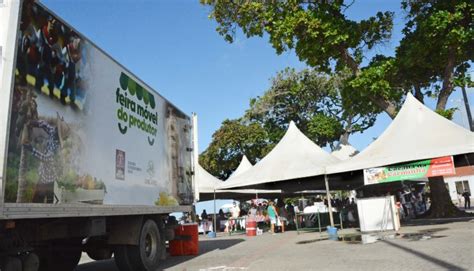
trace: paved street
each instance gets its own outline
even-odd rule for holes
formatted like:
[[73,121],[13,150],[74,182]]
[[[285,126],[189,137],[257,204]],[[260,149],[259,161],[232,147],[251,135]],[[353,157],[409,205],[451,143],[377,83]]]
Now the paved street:
[[[474,220],[431,225],[415,226],[404,226],[397,236],[384,235],[383,239],[371,244],[361,244],[355,230],[343,230],[340,235],[347,237],[342,241],[335,241],[327,240],[326,236],[318,233],[303,233],[298,235],[295,231],[274,235],[266,233],[262,236],[250,237],[243,235],[223,236],[213,239],[201,236],[200,247],[200,254],[195,256],[169,257],[162,265],[162,270],[383,270],[474,270]],[[117,271],[113,260],[87,263],[79,265],[76,271]]]

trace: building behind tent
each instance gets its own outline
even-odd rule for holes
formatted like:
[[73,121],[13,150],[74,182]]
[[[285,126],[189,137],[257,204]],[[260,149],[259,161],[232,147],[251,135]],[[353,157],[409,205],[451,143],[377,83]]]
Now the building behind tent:
[[466,189],[470,193],[472,199],[472,188],[474,188],[474,166],[465,166],[456,168],[456,174],[451,176],[446,176],[444,179],[451,198],[454,204],[459,204],[459,200],[462,199],[462,206],[464,206],[464,200],[461,195]]

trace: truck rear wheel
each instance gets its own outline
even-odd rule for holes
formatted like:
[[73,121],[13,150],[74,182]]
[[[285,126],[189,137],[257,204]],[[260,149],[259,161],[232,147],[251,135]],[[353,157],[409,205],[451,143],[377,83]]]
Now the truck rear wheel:
[[22,271],[22,264],[20,259],[15,257],[5,257],[4,259],[0,259],[0,270],[5,271]]
[[142,226],[139,238],[139,243],[137,246],[129,245],[121,245],[116,248],[114,255],[117,266],[121,271],[147,271],[156,270],[158,267],[162,253],[161,239],[158,227],[154,220],[148,219]]

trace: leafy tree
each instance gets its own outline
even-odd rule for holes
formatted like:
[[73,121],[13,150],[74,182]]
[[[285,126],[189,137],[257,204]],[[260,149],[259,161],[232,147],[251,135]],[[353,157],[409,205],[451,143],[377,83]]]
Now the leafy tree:
[[268,133],[271,142],[277,143],[287,128],[288,123],[293,120],[304,133],[317,144],[321,146],[328,144],[334,149],[336,141],[344,144],[348,144],[349,135],[358,132],[362,132],[373,125],[376,116],[379,111],[377,107],[370,102],[352,95],[352,89],[347,80],[349,76],[342,72],[337,75],[329,76],[319,73],[311,69],[307,69],[297,72],[293,69],[287,69],[277,74],[272,81],[272,86],[262,96],[252,100],[250,108],[246,114],[246,118],[261,124]]
[[[440,0],[436,1],[423,0],[419,1],[412,1],[404,0],[401,5],[407,11],[407,22],[403,32],[405,36],[401,41],[396,53],[397,77],[407,91],[413,91],[418,99],[423,102],[424,95],[437,98],[436,112],[450,119],[456,108],[446,108],[448,99],[456,86],[461,87],[472,84],[471,80],[466,75],[474,55],[472,48],[474,48],[474,25],[472,16],[474,12],[474,5],[472,1],[463,0],[459,1]],[[428,215],[432,217],[445,217],[463,215],[452,203],[442,177],[428,178],[432,196],[432,203]]]
[[396,51],[396,64],[398,68],[398,77],[403,87],[414,92],[416,97],[422,102],[425,95],[437,98],[436,110],[444,116],[451,117],[454,109],[449,109],[445,112],[448,99],[456,86],[462,87],[469,84],[470,80],[466,76],[466,72],[469,68],[474,55],[474,25],[473,21],[474,5],[472,1],[463,0],[459,1],[449,0],[427,1],[429,0],[413,1],[404,0],[401,5],[407,13],[407,22],[403,31],[405,35]]
[[[293,48],[300,60],[322,72],[340,72],[348,68],[351,73],[346,91],[350,91],[355,100],[360,98],[370,101],[394,119],[401,99],[406,92],[411,91],[423,103],[425,95],[437,98],[436,111],[444,116],[452,116],[453,109],[446,109],[447,100],[456,86],[464,86],[472,83],[466,74],[473,59],[474,37],[473,19],[474,5],[472,1],[464,0],[422,0],[416,1],[402,0],[402,7],[407,13],[407,22],[403,32],[405,36],[397,49],[395,58],[380,56],[374,56],[367,65],[363,66],[362,60],[370,49],[390,39],[393,25],[393,12],[380,12],[364,20],[356,21],[348,19],[344,13],[351,5],[342,0],[328,1],[307,1],[301,0],[279,1],[243,1],[221,0],[217,1],[200,0],[202,4],[211,6],[212,10],[210,15],[218,24],[217,30],[227,41],[232,42],[238,28],[248,37],[268,35],[269,41],[278,54]],[[454,206],[445,203],[448,193],[443,185],[436,184],[430,180],[431,192],[440,199],[438,206],[446,206],[433,211],[433,216],[447,216],[454,213]],[[266,125],[279,126],[271,122]]]
[[267,153],[271,148],[266,131],[261,126],[256,123],[250,123],[238,119],[236,120],[225,120],[217,131],[213,135],[212,141],[208,148],[200,155],[199,160],[200,165],[202,166],[212,174],[223,180],[227,179],[238,166],[243,155],[246,155],[250,162],[255,163]]
[[[345,69],[349,69],[353,77],[363,76],[369,78],[383,70],[385,66],[368,67],[364,71],[362,64],[364,53],[381,43],[390,39],[393,25],[393,12],[380,12],[366,20],[356,21],[348,19],[344,12],[350,5],[345,4],[343,0],[327,1],[306,1],[302,0],[284,1],[237,1],[225,0],[217,1],[201,0],[201,3],[212,6],[210,17],[216,20],[218,24],[217,30],[227,41],[232,42],[237,29],[240,28],[247,37],[269,35],[270,42],[278,54],[293,48],[300,60],[322,72],[339,72]],[[392,117],[396,115],[398,102],[402,96],[399,92],[381,90],[379,85],[371,83],[377,87],[353,89],[355,91],[363,93],[364,98],[371,101]]]

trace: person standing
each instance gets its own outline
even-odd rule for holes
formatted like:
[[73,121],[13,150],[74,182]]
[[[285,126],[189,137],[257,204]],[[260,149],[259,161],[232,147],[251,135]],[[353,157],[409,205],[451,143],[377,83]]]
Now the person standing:
[[204,209],[201,215],[201,219],[204,220],[208,220],[208,215],[205,209]]
[[282,199],[279,199],[277,203],[277,209],[279,214],[279,218],[278,219],[281,225],[281,232],[284,233],[285,231],[285,224],[287,223],[288,219],[288,214],[285,208],[285,204]]
[[464,198],[464,205],[465,209],[470,209],[470,196],[471,196],[470,192],[466,189],[462,195]]
[[237,227],[237,222],[240,215],[240,209],[236,201],[235,203],[234,201],[233,206],[233,207],[231,211],[232,217],[231,229],[234,231],[236,231]]
[[274,207],[274,203],[271,201],[270,201],[267,209],[267,213],[270,220],[271,228],[271,233],[274,234],[275,234],[275,226],[278,216],[278,214],[276,208]]
[[293,206],[291,202],[288,202],[288,206],[287,204],[286,209],[288,216],[288,220],[289,226],[293,227],[295,224],[295,215],[296,217],[295,210],[295,206]]

